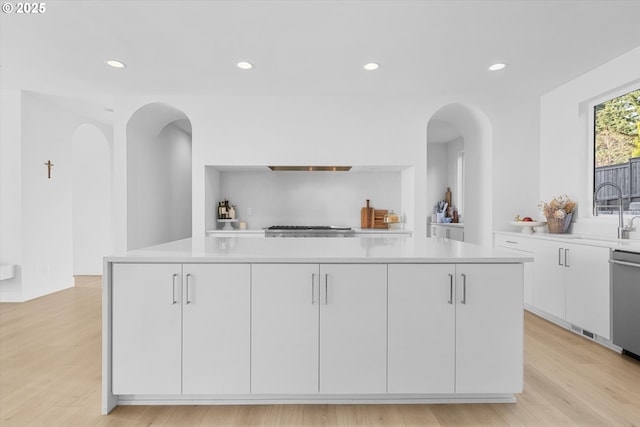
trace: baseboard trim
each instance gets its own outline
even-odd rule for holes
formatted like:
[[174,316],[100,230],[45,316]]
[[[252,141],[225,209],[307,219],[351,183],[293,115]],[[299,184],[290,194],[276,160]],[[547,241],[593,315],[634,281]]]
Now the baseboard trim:
[[454,394],[432,395],[426,395],[293,395],[203,396],[192,397],[186,396],[141,396],[137,395],[123,396],[117,396],[117,405],[256,405],[289,404],[330,404],[334,405],[347,404],[440,404],[485,403],[516,403],[516,397],[512,394]]

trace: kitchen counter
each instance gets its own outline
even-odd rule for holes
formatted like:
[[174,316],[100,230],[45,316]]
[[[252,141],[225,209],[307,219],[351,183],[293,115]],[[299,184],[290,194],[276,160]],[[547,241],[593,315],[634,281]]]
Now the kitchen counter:
[[610,238],[605,236],[582,234],[554,234],[538,232],[531,234],[525,234],[520,232],[502,231],[495,231],[494,234],[510,235],[516,237],[522,237],[560,242],[573,243],[591,246],[595,246],[609,248],[615,250],[620,250],[640,253],[640,240],[634,239],[624,239]]
[[534,261],[531,257],[525,256],[520,253],[486,247],[445,239],[410,239],[324,238],[300,238],[238,239],[219,237],[208,237],[199,242],[190,238],[127,252],[128,253],[106,257],[105,262],[160,262],[183,263],[193,262],[202,263],[245,263],[249,262],[272,263],[302,263],[307,262],[330,263],[518,263]]
[[265,237],[265,229],[234,229],[230,230],[220,229],[212,229],[210,230],[206,230],[206,235],[214,237],[218,236],[229,237]]
[[107,414],[118,405],[337,403],[362,404],[397,403],[515,403],[514,393],[523,392],[523,264],[533,257],[516,251],[488,248],[447,239],[379,238],[265,238],[209,237],[200,239],[185,239],[106,257],[103,278],[103,414]]

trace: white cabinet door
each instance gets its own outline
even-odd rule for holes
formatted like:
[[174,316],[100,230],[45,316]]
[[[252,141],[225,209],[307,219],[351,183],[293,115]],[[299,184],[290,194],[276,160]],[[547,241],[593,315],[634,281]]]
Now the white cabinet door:
[[565,263],[566,267],[566,320],[606,339],[610,339],[610,319],[609,256],[609,248],[572,244],[567,246]]
[[250,390],[250,264],[184,264],[183,272],[183,394],[248,394]]
[[112,303],[112,372],[114,394],[181,394],[181,318],[182,314],[181,293],[181,264],[113,264],[112,287],[113,296]]
[[[534,256],[532,239],[520,236],[516,237],[511,235],[496,234],[494,244],[498,248],[503,248],[520,251],[527,255],[532,257]],[[534,293],[534,266],[532,262],[524,263],[524,303],[528,306],[535,306]]]
[[320,392],[333,394],[350,393],[386,393],[387,307],[387,265],[374,264],[344,265],[330,264],[320,266],[321,279],[320,348]]
[[563,247],[557,243],[540,240],[531,243],[534,250],[534,261],[533,274],[534,278],[533,295],[534,306],[539,309],[556,317],[565,320],[565,274],[564,259],[566,246]]
[[457,277],[456,308],[456,393],[518,393],[522,391],[523,377],[523,310],[522,305],[523,293],[523,266],[519,264],[470,264],[456,266]]
[[309,394],[318,392],[318,338],[319,316],[319,268],[317,264],[252,264],[252,304],[251,393],[256,394]]
[[454,287],[455,265],[417,264],[389,264],[388,272],[388,393],[454,393],[455,361],[455,291]]

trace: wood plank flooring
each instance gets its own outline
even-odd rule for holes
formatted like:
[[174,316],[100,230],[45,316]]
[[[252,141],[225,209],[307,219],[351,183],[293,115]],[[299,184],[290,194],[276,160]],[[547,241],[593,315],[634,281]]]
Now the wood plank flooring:
[[607,349],[528,313],[525,317],[525,389],[515,404],[425,405],[287,405],[219,406],[120,406],[107,416],[100,415],[101,389],[101,296],[99,276],[77,277],[75,287],[28,302],[0,304],[0,427],[43,426],[49,427],[130,426],[472,426],[640,426],[640,362]]

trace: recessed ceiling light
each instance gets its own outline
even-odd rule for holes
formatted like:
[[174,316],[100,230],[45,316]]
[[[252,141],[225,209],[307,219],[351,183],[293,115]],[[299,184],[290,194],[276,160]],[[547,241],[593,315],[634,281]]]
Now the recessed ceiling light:
[[379,69],[379,64],[372,62],[370,63],[365,64],[363,68],[368,71],[371,71]]
[[114,68],[120,68],[118,69],[126,68],[126,64],[123,63],[123,62],[116,60],[107,60],[106,63],[110,66]]
[[250,62],[242,61],[237,63],[237,67],[243,70],[249,70],[253,68],[253,66]]
[[492,65],[489,68],[490,71],[495,71],[504,69],[506,66],[506,64],[502,63],[496,63]]

